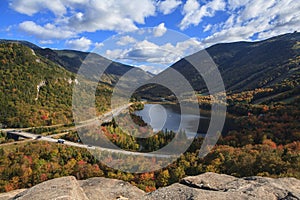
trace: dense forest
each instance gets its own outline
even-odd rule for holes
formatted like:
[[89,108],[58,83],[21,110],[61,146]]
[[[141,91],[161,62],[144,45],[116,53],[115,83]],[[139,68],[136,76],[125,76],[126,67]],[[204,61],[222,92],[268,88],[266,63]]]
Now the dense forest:
[[[293,177],[300,178],[300,141],[299,112],[300,98],[296,97],[292,102],[260,105],[253,105],[245,103],[252,112],[242,116],[238,111],[235,116],[235,129],[229,131],[226,135],[222,135],[214,149],[205,158],[199,158],[198,154],[202,141],[201,137],[195,139],[188,151],[169,166],[158,171],[140,174],[134,174],[126,173],[109,168],[96,159],[86,150],[61,145],[42,142],[34,142],[4,147],[0,147],[0,172],[2,179],[0,183],[0,188],[2,192],[25,187],[29,187],[43,181],[53,178],[68,175],[75,175],[79,180],[95,176],[102,176],[121,179],[129,182],[146,191],[151,191],[178,181],[185,176],[203,173],[207,171],[228,174],[240,177],[256,175],[274,177]],[[129,136],[121,130],[113,122],[104,124],[102,129],[108,138],[117,145],[127,150],[137,151],[142,144],[145,152],[152,151],[168,144],[175,135],[171,132],[165,133],[161,132],[152,137],[142,141],[137,140],[133,137]],[[75,142],[79,139],[76,132],[72,132],[62,137]],[[236,109],[240,109],[240,95],[235,94],[231,96],[236,99]],[[230,115],[234,112],[234,104],[232,109]]]
[[[209,172],[223,173],[240,177],[257,175],[272,177],[295,177],[300,179],[300,104],[299,85],[300,81],[299,62],[299,32],[274,38],[268,41],[253,43],[243,43],[227,44],[214,46],[209,49],[220,68],[222,73],[228,73],[225,77],[225,84],[227,88],[227,117],[225,127],[217,144],[209,154],[203,158],[198,157],[199,150],[203,141],[202,137],[195,138],[189,149],[170,165],[160,170],[154,172],[134,174],[122,172],[108,167],[94,157],[88,150],[59,144],[54,144],[34,140],[26,142],[14,143],[6,138],[6,132],[0,132],[0,143],[12,143],[0,145],[0,192],[10,191],[15,189],[29,187],[49,179],[69,175],[73,175],[80,179],[98,176],[121,179],[129,182],[146,191],[151,191],[178,181],[185,176]],[[45,135],[60,133],[72,126],[72,88],[76,82],[74,72],[79,69],[80,59],[87,55],[72,51],[54,51],[47,49],[38,49],[33,50],[21,44],[15,43],[2,43],[0,47],[0,128],[30,127],[35,126],[28,131],[37,134]],[[113,119],[110,123],[102,123],[100,135],[90,135],[90,141],[95,141],[104,136],[121,148],[130,151],[150,152],[164,147],[178,134],[167,130],[159,132],[148,138],[137,138],[121,129]],[[122,72],[126,72],[126,67],[116,73],[107,75],[108,82],[98,84],[96,96],[97,113],[103,113],[109,109],[109,100],[112,93],[112,84]],[[209,116],[212,98],[199,90],[197,94],[199,106],[202,113]],[[273,59],[263,52],[272,45],[283,47],[282,54]],[[75,129],[71,130],[59,137],[69,141],[80,142],[80,138]],[[240,65],[249,61],[242,53],[250,50],[253,57],[260,55],[259,59],[252,61],[241,70]],[[147,86],[142,93],[138,93],[133,99],[140,99],[139,94],[156,94],[157,88]],[[132,112],[131,117],[134,122],[142,127],[147,127],[146,123]],[[249,76],[240,82],[238,74],[231,80],[232,72]],[[54,124],[65,124],[60,128],[47,127],[39,127]],[[134,104],[131,110],[142,109],[142,104]],[[184,61],[175,64],[174,68],[179,67]],[[199,84],[198,80],[192,77],[194,84]],[[160,164],[157,160],[153,159],[153,164]],[[187,76],[193,71],[185,70]],[[162,93],[166,99],[171,96]],[[228,55],[221,52],[229,50]],[[133,162],[140,163],[139,158]],[[180,136],[185,137],[184,131]],[[97,145],[92,143],[88,145]]]
[[[72,102],[72,89],[74,84],[78,84],[75,75],[50,60],[43,57],[35,53],[35,51],[21,44],[15,43],[0,43],[0,94],[0,122],[3,127],[17,127],[21,128],[25,127],[42,126],[56,124],[71,124],[73,119],[71,110]],[[110,96],[112,92],[111,87],[104,84],[99,84],[97,90],[97,94],[102,94],[96,96],[96,102],[99,114],[107,110]],[[89,84],[87,81],[85,84]]]

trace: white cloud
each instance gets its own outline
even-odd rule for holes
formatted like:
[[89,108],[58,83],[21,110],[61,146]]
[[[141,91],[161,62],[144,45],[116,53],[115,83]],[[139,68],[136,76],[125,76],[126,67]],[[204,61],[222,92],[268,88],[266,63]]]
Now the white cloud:
[[[85,0],[54,0],[50,1],[38,0],[9,0],[11,8],[18,12],[31,16],[40,13],[45,14],[52,17],[42,24],[40,22],[45,20],[25,21],[19,24],[19,29],[38,38],[42,43],[46,43],[51,40],[69,39],[68,42],[72,42],[74,38],[78,38],[81,33],[102,30],[107,30],[119,32],[130,32],[138,29],[138,24],[144,24],[146,17],[155,16],[157,11],[166,15],[171,13],[179,7],[182,7],[181,13],[183,18],[178,22],[180,30],[184,30],[191,26],[200,26],[200,30],[213,34],[203,40],[206,46],[222,42],[231,42],[241,40],[253,40],[253,36],[257,36],[257,39],[263,39],[281,34],[300,30],[300,1],[290,0],[201,0],[189,0],[185,1],[177,0],[113,0],[107,1]],[[165,36],[166,28],[163,22],[153,30],[154,36]],[[141,45],[141,42],[134,41],[130,38],[124,38],[119,41],[120,47],[130,44],[134,44]],[[218,17],[208,23],[201,23],[207,18],[213,18],[218,11],[223,11],[222,17]],[[152,53],[149,50],[147,57],[155,57],[156,54],[150,46]],[[176,47],[176,45],[167,45],[163,48],[171,49]],[[221,21],[223,16],[228,16],[228,19]],[[177,50],[176,52],[180,51],[180,55],[184,55],[183,50]],[[10,27],[6,30],[11,32]],[[214,25],[213,21],[217,21]]]
[[153,49],[158,48],[158,45],[154,44],[155,43],[150,42],[147,40],[143,40],[143,41],[136,43],[134,46],[135,49],[142,49],[151,48]]
[[212,29],[212,25],[210,24],[209,24],[205,26],[203,32],[206,32]]
[[174,45],[167,43],[162,45],[158,45],[147,40],[140,41],[133,44],[129,47],[125,49],[119,49],[107,50],[104,56],[110,59],[114,60],[118,60],[129,61],[134,64],[139,63],[143,63],[145,62],[155,64],[168,65],[172,64],[182,58],[186,56],[196,52],[202,49],[201,43],[194,38],[193,38],[177,43]]
[[99,42],[96,42],[94,45],[95,48],[100,48],[104,46],[104,44]]
[[66,8],[62,1],[58,0],[45,1],[41,0],[32,0],[28,1],[24,0],[12,0],[10,3],[10,7],[11,7],[15,10],[23,14],[26,14],[31,16],[34,14],[43,10],[49,10],[55,14],[56,15],[62,15],[66,13]]
[[158,66],[143,65],[139,65],[141,66],[136,66],[144,70],[145,71],[150,72],[154,74],[158,74],[164,70],[164,67]]
[[257,39],[261,40],[264,39],[289,32],[300,31],[300,1],[287,0],[283,1],[269,0],[270,1],[258,0],[247,0],[243,1],[237,0],[228,0],[228,6],[230,15],[227,21],[215,25],[220,29],[213,34],[202,41],[208,46],[218,43],[223,42],[246,41],[244,40],[252,41],[254,36],[257,35]]
[[19,24],[19,28],[23,31],[27,33],[35,36],[39,38],[40,39],[46,40],[49,39],[66,39],[72,37],[74,37],[76,34],[74,32],[67,30],[65,30],[60,27],[58,27],[49,23],[43,26],[37,25],[35,22],[31,21],[26,21]]
[[252,4],[248,5],[246,5],[244,10],[241,12],[240,17],[239,15],[240,20],[244,22],[244,21],[249,20],[253,18],[264,17],[265,13],[268,13],[269,9],[276,4],[276,0],[267,0],[269,1],[261,0],[257,0],[254,2],[248,2]]
[[[20,24],[21,29],[41,39],[51,39],[51,34],[48,33],[51,31],[54,39],[69,38],[74,37],[74,35],[84,32],[93,32],[99,30],[107,30],[121,32],[133,31],[138,29],[136,24],[145,24],[145,17],[154,16],[156,11],[155,1],[151,0],[121,0],[123,1],[115,0],[106,1],[86,0],[54,0],[50,1],[38,0],[11,0],[10,7],[19,12],[31,16],[37,13],[48,11],[52,12],[55,16],[53,19],[48,19],[50,23],[47,26],[53,25],[49,28],[42,26],[36,22],[24,22]],[[63,31],[67,32],[69,33],[58,36],[57,34]],[[34,32],[30,29],[29,25],[32,25],[35,30]],[[47,32],[45,37],[41,32]]]
[[82,37],[78,39],[70,40],[66,41],[66,43],[65,43],[67,47],[72,49],[81,51],[85,51],[89,50],[90,47],[92,43],[92,41],[84,37]]
[[149,0],[125,0],[121,1],[115,0],[109,1],[91,1],[86,5],[81,5],[81,7],[84,11],[78,17],[78,14],[74,14],[73,16],[67,18],[66,23],[70,27],[75,27],[79,31],[84,31],[93,32],[97,30],[108,30],[122,32],[137,30],[135,23],[143,24],[146,17],[155,15],[155,6],[153,1]]
[[125,36],[121,37],[119,41],[117,43],[118,45],[123,46],[133,43],[137,42],[136,41],[133,37],[126,35],[128,36]]
[[182,42],[178,42],[176,45],[176,47],[177,51],[181,52],[182,57],[183,56],[186,56],[192,54],[201,50],[204,48],[203,44],[195,38],[191,38]]
[[144,61],[152,63],[157,63],[155,62],[163,63],[167,63],[173,56],[165,49],[161,48],[157,45],[146,40],[142,41],[143,42],[138,43],[131,49],[125,55],[127,59],[131,59],[139,61]]
[[55,43],[51,40],[40,40],[39,43],[44,45],[47,44],[51,44]]
[[165,1],[160,1],[158,4],[158,8],[162,13],[166,15],[171,13],[174,12],[174,11],[178,6],[182,4],[181,0],[163,0]]
[[175,52],[170,51],[169,49],[164,46],[159,46],[153,43],[146,40],[142,40],[144,41],[138,42],[135,44],[130,48],[125,50],[121,53],[119,53],[120,58],[124,60],[130,60],[137,63],[142,62],[155,63],[166,64],[174,62],[174,60],[177,60],[178,56]]
[[113,60],[120,59],[124,57],[123,54],[124,56],[125,51],[121,49],[116,49],[112,50],[106,50],[105,55],[105,57],[110,59]]
[[228,0],[228,5],[229,9],[234,10],[238,8],[242,7],[248,4],[250,4],[248,3],[252,0]]
[[12,30],[13,26],[14,25],[8,25],[10,26],[6,27],[4,31],[9,32]]
[[225,4],[224,0],[213,0],[201,6],[197,0],[188,0],[185,4],[183,8],[182,15],[183,13],[184,17],[181,21],[179,25],[180,29],[183,30],[187,28],[191,25],[197,26],[202,20],[205,17],[214,17],[216,11],[224,11],[225,9],[226,4]]
[[156,37],[160,37],[164,35],[166,33],[167,29],[168,28],[166,28],[164,23],[159,24],[157,27],[156,26],[153,30],[154,36]]

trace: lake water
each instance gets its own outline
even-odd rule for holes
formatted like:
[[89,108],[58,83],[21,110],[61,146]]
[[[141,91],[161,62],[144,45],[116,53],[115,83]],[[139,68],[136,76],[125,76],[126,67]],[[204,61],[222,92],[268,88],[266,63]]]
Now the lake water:
[[[135,114],[141,117],[146,123],[152,127],[155,132],[161,130],[165,130],[165,129],[174,131],[178,133],[179,129],[186,131],[188,137],[193,137],[196,133],[198,136],[205,134],[209,123],[209,118],[203,117],[198,116],[200,115],[188,114],[183,114],[181,115],[179,106],[168,104],[145,104],[143,110],[137,111],[136,110]],[[200,120],[200,126],[199,123],[199,118]],[[180,127],[178,126],[182,123]]]

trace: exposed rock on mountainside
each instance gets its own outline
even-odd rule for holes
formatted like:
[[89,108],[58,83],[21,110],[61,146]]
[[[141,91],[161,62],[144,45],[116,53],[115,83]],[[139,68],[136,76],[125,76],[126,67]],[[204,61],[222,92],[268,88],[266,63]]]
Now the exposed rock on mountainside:
[[300,199],[300,181],[294,178],[284,178],[276,179],[261,177],[257,177],[237,178],[227,175],[211,173],[207,173],[193,177],[186,177],[180,182],[164,188],[159,189],[151,193],[145,195],[145,199],[190,199],[212,199],[216,200],[231,199],[268,199]]
[[124,197],[130,199],[138,199],[144,195],[145,195],[145,192],[130,184],[126,182],[120,180],[110,179],[99,177],[95,178],[91,178],[87,180],[79,181],[80,186],[82,187],[85,193],[89,199],[98,200],[106,200],[117,199],[117,197]]
[[62,199],[73,199],[88,200],[88,199],[82,188],[79,186],[79,182],[77,181],[75,177],[70,176],[66,177],[59,178],[44,182],[29,189],[25,191],[20,193],[11,199],[27,200],[25,199],[38,200]]
[[33,200],[42,199],[63,199],[82,200],[91,199],[95,200],[128,199],[173,199],[175,200],[194,199],[260,199],[269,200],[274,199],[295,200],[300,199],[300,180],[293,178],[282,178],[276,179],[260,177],[234,178],[235,177],[222,174],[208,173],[196,176],[183,178],[180,182],[164,188],[161,188],[151,193],[147,193],[123,181],[98,177],[81,181],[77,181],[73,176],[66,177],[49,180],[24,191],[20,190],[8,193],[0,194],[0,200],[17,199],[29,199]]

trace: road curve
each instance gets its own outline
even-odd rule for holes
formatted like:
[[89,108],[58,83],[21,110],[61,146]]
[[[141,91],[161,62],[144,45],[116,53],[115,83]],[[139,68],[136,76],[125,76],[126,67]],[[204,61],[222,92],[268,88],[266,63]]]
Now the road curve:
[[[90,150],[94,150],[105,151],[110,153],[114,153],[127,155],[138,156],[147,157],[166,158],[170,158],[176,155],[168,155],[149,153],[144,153],[127,151],[120,149],[111,149],[94,146],[84,145],[86,144],[81,144],[65,140],[64,139],[64,143],[60,145],[74,146],[72,147],[84,148]],[[28,138],[30,140],[25,140],[27,141],[38,140],[55,143],[59,143],[57,139],[51,138],[56,135],[52,135],[44,136],[40,135],[31,133],[23,131],[24,130],[6,129],[2,129],[0,130],[5,131],[19,136],[24,138]],[[84,121],[79,123],[75,128],[80,128],[91,124],[99,121],[104,122],[111,120],[113,116],[115,116],[121,113],[124,109],[128,108],[131,104],[130,102],[130,104],[119,107],[96,118],[89,120]],[[13,144],[11,143],[7,143],[4,145]],[[60,134],[55,134],[58,135]]]

